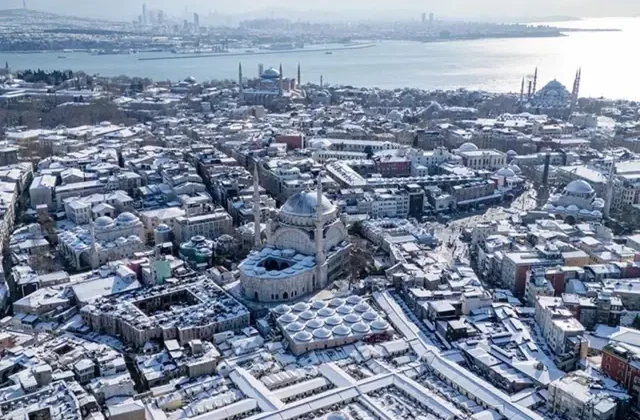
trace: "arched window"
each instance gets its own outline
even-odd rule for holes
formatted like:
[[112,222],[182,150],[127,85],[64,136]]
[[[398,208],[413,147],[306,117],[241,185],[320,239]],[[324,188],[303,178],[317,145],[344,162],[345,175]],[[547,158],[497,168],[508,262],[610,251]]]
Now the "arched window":
[[284,300],[288,299],[288,294],[289,293],[285,292],[283,294],[283,299],[286,299]]
[[254,298],[255,300],[259,300],[258,296],[258,292],[256,292],[258,291],[254,292]]

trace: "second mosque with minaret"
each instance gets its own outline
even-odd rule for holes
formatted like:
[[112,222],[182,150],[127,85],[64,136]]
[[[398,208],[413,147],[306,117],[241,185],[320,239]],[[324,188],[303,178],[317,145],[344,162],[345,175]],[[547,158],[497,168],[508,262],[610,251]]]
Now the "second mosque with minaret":
[[282,64],[278,70],[272,67],[264,70],[261,64],[258,69],[258,78],[244,78],[242,65],[240,62],[238,70],[239,103],[247,105],[260,105],[271,108],[276,107],[286,106],[288,102],[304,98],[304,92],[301,88],[301,70],[299,64],[297,71],[297,78],[292,78],[284,77]]
[[[240,281],[245,298],[259,302],[281,302],[297,300],[324,288],[343,275],[347,266],[351,246],[347,230],[339,216],[337,207],[322,193],[322,171],[317,175],[316,190],[302,191],[290,197],[280,209],[272,211],[266,218],[266,240],[264,244],[259,229],[255,232],[254,251],[239,265]],[[263,220],[259,204],[254,205],[254,219],[259,222]],[[257,169],[254,174],[254,192],[259,189]],[[259,194],[253,200],[259,203]]]

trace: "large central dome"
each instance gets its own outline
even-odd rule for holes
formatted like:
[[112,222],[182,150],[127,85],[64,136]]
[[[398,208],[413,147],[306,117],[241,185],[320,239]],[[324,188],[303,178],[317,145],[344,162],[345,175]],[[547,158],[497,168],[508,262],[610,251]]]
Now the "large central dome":
[[[291,216],[302,217],[315,217],[317,204],[317,191],[303,191],[290,197],[282,207],[280,212]],[[322,199],[322,204],[323,214],[327,214],[335,212],[336,208],[329,199],[327,199],[323,194]]]

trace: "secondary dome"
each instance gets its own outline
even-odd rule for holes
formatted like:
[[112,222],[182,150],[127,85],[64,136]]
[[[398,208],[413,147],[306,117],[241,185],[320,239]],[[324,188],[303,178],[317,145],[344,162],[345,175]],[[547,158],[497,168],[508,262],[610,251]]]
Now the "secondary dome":
[[316,318],[311,320],[306,323],[306,327],[312,330],[318,329],[323,327],[325,323],[322,319]]
[[309,310],[310,306],[310,305],[304,302],[298,302],[293,306],[293,310],[297,312],[303,312]]
[[116,221],[117,223],[122,224],[127,224],[132,223],[138,220],[136,216],[129,212],[124,212],[117,216]]
[[496,175],[499,176],[506,178],[511,178],[516,176],[515,172],[512,169],[508,168],[502,168],[496,172]]
[[331,331],[325,328],[321,328],[314,331],[313,332],[313,336],[319,339],[328,339],[331,335]]
[[327,307],[321,309],[317,312],[319,316],[324,317],[329,317],[335,314],[335,310],[331,308]]
[[105,227],[110,225],[113,223],[113,219],[107,216],[100,216],[102,217],[98,217],[95,221],[95,226],[98,227]]
[[291,311],[291,309],[288,305],[284,304],[280,304],[282,305],[278,305],[274,310],[277,314],[283,314],[287,313]]
[[312,336],[309,332],[305,331],[301,331],[294,334],[293,337],[296,341],[304,342],[308,342],[312,340]]
[[[317,199],[317,193],[314,191],[303,191],[290,197],[281,208],[281,212],[293,216],[300,216],[307,217],[316,215]],[[323,214],[333,213],[336,210],[335,206],[323,194],[322,199],[322,206]]]
[[461,145],[458,150],[460,152],[469,152],[478,150],[478,148],[475,144],[471,143],[465,143]]
[[292,313],[290,312],[288,313],[287,313],[278,318],[278,320],[284,323],[289,323],[297,321],[298,317]]
[[344,321],[348,323],[356,323],[361,321],[362,320],[360,315],[354,313],[350,313],[352,314],[349,314],[344,317]]
[[338,325],[332,329],[332,331],[334,335],[343,336],[347,336],[351,333],[351,329],[349,327],[342,325]]
[[285,328],[289,331],[292,332],[296,332],[304,330],[304,325],[298,322],[295,322],[290,324]]
[[581,194],[590,194],[594,192],[594,191],[590,184],[583,180],[576,180],[571,182],[567,185],[566,190],[568,193]]

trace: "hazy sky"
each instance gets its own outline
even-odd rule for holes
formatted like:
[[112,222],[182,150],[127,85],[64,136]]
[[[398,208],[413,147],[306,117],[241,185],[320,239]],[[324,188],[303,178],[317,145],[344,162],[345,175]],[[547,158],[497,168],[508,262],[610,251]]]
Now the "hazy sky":
[[[198,12],[206,16],[210,9],[221,13],[232,14],[261,11],[274,8],[301,12],[301,17],[307,20],[313,11],[323,10],[331,12],[331,16],[344,9],[344,18],[351,19],[359,16],[364,18],[383,17],[419,17],[419,12],[433,12],[438,16],[449,18],[484,19],[488,18],[499,19],[503,18],[538,17],[563,15],[578,16],[619,16],[640,15],[640,0],[444,0],[324,0],[320,1],[292,0],[146,0],[148,8],[162,9],[171,15],[182,16],[187,8],[189,13]],[[44,11],[55,12],[80,16],[130,20],[135,18],[141,11],[143,1],[131,0],[26,0],[28,8]],[[0,0],[0,8],[13,8],[22,7],[22,0]]]

